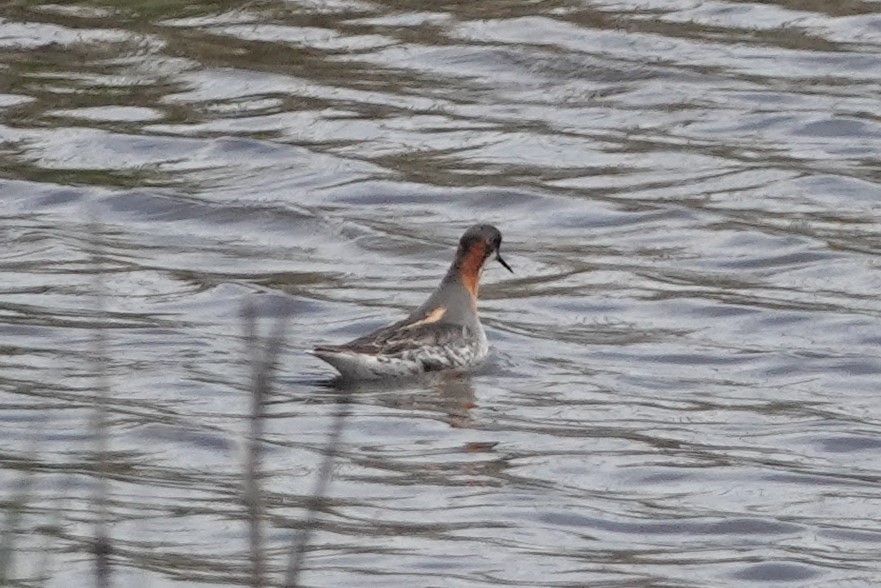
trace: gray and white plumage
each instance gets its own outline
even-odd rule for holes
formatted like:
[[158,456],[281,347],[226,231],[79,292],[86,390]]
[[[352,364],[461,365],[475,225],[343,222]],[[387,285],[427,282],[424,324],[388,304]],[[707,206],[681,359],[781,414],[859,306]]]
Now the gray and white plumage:
[[454,260],[439,286],[422,306],[416,309],[405,319],[367,334],[343,345],[328,345],[316,347],[312,353],[337,369],[345,380],[373,380],[394,377],[409,376],[449,369],[469,369],[479,364],[487,356],[489,349],[487,338],[477,313],[477,297],[480,277],[486,260],[493,255],[508,270],[513,271],[500,256],[501,233],[492,225],[475,225],[467,230],[461,238]]

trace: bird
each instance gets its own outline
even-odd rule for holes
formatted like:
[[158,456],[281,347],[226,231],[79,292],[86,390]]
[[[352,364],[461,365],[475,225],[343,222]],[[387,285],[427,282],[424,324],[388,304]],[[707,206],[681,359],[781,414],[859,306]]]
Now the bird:
[[345,381],[379,380],[419,375],[444,370],[466,370],[480,364],[488,355],[489,345],[477,312],[478,288],[486,261],[492,257],[513,274],[512,269],[500,255],[502,236],[497,228],[488,224],[477,224],[467,229],[460,239],[453,261],[439,285],[425,302],[404,319],[343,344],[317,346],[310,353],[334,367]]

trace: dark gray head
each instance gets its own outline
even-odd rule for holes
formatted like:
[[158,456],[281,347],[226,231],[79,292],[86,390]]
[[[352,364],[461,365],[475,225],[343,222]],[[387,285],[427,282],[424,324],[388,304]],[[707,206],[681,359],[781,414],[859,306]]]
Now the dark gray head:
[[494,254],[496,259],[509,271],[513,273],[513,269],[500,257],[500,249],[502,238],[500,231],[495,226],[484,224],[479,224],[471,227],[461,236],[456,258],[459,263],[470,260],[469,265],[479,270],[485,260]]

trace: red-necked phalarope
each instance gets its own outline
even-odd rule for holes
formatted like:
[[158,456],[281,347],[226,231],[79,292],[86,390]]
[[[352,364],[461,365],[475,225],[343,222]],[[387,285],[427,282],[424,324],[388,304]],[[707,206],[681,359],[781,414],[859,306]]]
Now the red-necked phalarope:
[[475,225],[468,229],[461,238],[455,257],[445,277],[426,302],[410,314],[407,318],[342,345],[316,347],[312,353],[338,370],[345,380],[372,380],[392,377],[411,376],[437,370],[470,368],[482,361],[488,354],[488,342],[477,313],[478,288],[485,261],[493,255],[509,271],[514,272],[499,254],[502,237],[498,229],[490,225]]

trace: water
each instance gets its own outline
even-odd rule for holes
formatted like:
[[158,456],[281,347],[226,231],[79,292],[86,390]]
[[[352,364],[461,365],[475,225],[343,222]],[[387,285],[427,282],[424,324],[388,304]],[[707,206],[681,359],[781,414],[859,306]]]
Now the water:
[[[444,272],[461,231],[478,220],[500,226],[513,276],[496,264],[484,274],[481,311],[495,353],[490,363],[471,376],[357,390],[303,579],[308,586],[456,587],[527,586],[873,586],[880,582],[881,441],[879,255],[881,251],[881,10],[877,2],[616,1],[511,3],[500,0],[449,4],[339,1],[131,2],[12,3],[0,21],[0,147],[3,249],[0,253],[0,494],[8,516],[10,499],[27,496],[13,567],[23,586],[48,571],[51,586],[91,585],[96,468],[89,425],[97,393],[95,327],[106,336],[110,459],[109,506],[116,586],[244,586],[248,583],[247,528],[239,495],[250,386],[241,306],[254,299],[264,333],[277,318],[290,314],[290,330],[266,424],[267,557],[277,579],[315,480],[338,393],[321,385],[332,372],[301,350],[320,343],[339,343],[402,316],[427,296]],[[97,305],[96,288],[105,292],[106,319]]]

